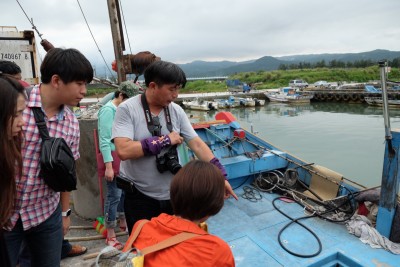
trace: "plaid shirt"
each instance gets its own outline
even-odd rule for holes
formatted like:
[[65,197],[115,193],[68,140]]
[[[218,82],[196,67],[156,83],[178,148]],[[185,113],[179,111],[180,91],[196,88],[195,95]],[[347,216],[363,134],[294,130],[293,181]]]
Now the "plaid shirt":
[[[6,230],[11,230],[15,225],[19,217],[21,217],[23,228],[27,230],[40,224],[49,218],[57,208],[60,200],[60,194],[50,189],[39,175],[40,167],[39,161],[41,148],[41,139],[31,107],[41,107],[40,86],[35,86],[30,93],[29,100],[23,114],[25,125],[23,129],[25,140],[22,148],[23,164],[23,172],[22,177],[16,176],[16,182],[17,192],[14,212],[11,218],[11,226]],[[68,107],[64,107],[60,112],[49,119],[45,116],[50,137],[63,137],[71,149],[75,159],[79,159],[79,142],[80,138],[79,125],[78,121],[72,112]]]

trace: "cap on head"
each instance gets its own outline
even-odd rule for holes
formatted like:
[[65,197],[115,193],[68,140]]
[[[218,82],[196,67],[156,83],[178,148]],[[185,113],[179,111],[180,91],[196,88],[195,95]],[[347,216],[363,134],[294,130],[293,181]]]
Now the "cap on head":
[[132,97],[141,93],[143,92],[140,90],[140,86],[130,81],[123,81],[119,86],[119,91],[125,94],[129,97]]

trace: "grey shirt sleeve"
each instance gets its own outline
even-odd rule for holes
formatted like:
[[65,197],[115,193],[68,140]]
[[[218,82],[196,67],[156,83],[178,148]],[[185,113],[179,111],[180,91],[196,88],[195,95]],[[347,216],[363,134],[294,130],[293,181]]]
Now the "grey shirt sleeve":
[[133,140],[134,133],[134,119],[130,112],[129,113],[129,109],[127,105],[122,105],[126,103],[122,103],[117,109],[116,113],[115,114],[115,118],[113,123],[112,134],[111,138],[112,140],[117,137],[125,137],[130,139]]

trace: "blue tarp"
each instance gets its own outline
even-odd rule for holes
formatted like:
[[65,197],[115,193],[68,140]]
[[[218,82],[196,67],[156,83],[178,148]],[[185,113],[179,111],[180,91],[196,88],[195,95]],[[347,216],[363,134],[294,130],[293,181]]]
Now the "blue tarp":
[[374,93],[379,93],[382,91],[376,88],[372,85],[365,85],[365,89],[367,92]]

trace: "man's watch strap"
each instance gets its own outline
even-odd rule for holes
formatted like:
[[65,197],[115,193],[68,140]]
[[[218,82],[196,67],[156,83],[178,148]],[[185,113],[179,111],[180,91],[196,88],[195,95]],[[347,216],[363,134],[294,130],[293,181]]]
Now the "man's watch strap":
[[62,216],[65,217],[69,217],[71,214],[71,209],[66,210],[68,211],[62,212]]

